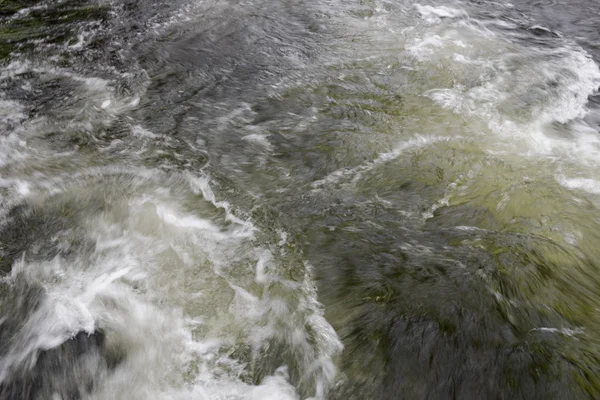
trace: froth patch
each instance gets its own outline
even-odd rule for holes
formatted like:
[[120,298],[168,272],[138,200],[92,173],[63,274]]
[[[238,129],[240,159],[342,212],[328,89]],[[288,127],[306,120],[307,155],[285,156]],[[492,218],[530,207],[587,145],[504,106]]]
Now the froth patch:
[[556,180],[564,187],[570,189],[581,190],[593,194],[600,194],[600,181],[594,179],[586,178],[572,178],[560,177]]
[[431,23],[439,23],[443,19],[448,18],[446,19],[465,18],[469,16],[464,10],[453,8],[446,6],[436,6],[416,4],[415,6],[417,10],[420,15],[426,22]]

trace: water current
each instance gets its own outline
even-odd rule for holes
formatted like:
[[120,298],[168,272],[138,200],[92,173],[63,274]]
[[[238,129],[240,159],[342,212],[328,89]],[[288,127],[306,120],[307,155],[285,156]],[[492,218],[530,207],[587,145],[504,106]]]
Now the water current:
[[326,400],[406,399],[600,399],[600,53],[600,2],[596,0],[445,0],[1,0],[0,5],[0,399]]

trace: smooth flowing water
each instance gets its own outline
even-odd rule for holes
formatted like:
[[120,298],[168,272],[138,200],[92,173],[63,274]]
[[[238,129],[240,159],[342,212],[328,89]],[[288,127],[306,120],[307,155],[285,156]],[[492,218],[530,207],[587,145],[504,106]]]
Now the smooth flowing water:
[[0,8],[0,399],[196,399],[247,400],[333,399],[600,399],[600,144],[600,2],[596,0],[491,1],[325,0],[230,0],[2,0]]

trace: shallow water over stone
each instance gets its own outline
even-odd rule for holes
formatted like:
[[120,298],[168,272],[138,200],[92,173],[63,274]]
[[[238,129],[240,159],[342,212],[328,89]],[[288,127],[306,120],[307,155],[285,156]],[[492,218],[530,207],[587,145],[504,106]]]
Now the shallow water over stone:
[[600,157],[600,43],[596,23],[600,8],[596,2],[386,1],[147,1],[135,0],[46,2],[33,0],[0,3],[0,399],[580,399],[600,397],[600,246],[600,181],[595,174]]

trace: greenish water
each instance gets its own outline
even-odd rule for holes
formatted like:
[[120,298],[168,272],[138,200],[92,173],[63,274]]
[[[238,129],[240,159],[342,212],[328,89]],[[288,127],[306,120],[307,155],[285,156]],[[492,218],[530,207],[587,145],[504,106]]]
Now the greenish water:
[[583,399],[600,397],[599,369],[600,237],[598,212],[600,189],[595,167],[600,159],[599,62],[593,3],[539,3],[359,1],[295,2],[172,2],[120,0],[96,2],[0,2],[0,58],[0,399],[66,399]]

